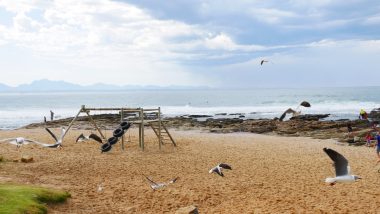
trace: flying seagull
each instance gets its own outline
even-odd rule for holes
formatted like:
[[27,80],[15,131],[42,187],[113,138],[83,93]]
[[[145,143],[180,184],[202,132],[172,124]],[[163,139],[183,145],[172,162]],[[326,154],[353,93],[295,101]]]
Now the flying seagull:
[[334,162],[333,166],[334,165],[336,173],[336,177],[332,178],[326,178],[325,182],[331,184],[329,185],[333,185],[337,183],[337,182],[341,183],[348,182],[353,182],[359,179],[362,179],[358,176],[350,174],[350,167],[348,166],[348,162],[346,158],[344,156],[333,150],[328,148],[323,148],[323,150]]
[[61,129],[61,135],[58,139],[48,128],[45,128],[54,139],[55,140],[55,144],[39,144],[42,145],[43,147],[56,148],[62,148],[62,142],[64,137],[66,133],[66,131],[63,126]]
[[292,117],[299,115],[300,115],[301,112],[299,111],[294,110],[291,108],[288,109],[280,116],[279,121],[283,121],[283,120],[286,116],[287,114],[291,114],[294,116]]
[[267,60],[261,60],[261,63],[259,64],[263,65],[263,63],[268,62]]
[[307,107],[311,107],[311,104],[309,102],[305,101],[304,101],[300,103],[300,106]]
[[23,137],[19,137],[15,138],[11,138],[5,139],[0,140],[0,142],[4,142],[8,141],[8,143],[18,146],[16,147],[18,148],[25,144],[25,145],[31,143],[41,144],[42,143],[33,140],[27,139]]
[[150,183],[150,187],[154,190],[156,190],[164,187],[170,184],[171,184],[175,183],[178,179],[180,177],[177,177],[173,179],[172,178],[169,182],[163,183],[157,183],[153,181],[153,180],[148,177],[144,175],[143,175],[149,182]]
[[224,173],[223,175],[222,171],[224,169],[232,170],[231,166],[228,165],[223,163],[221,163],[219,164],[210,170],[209,173],[216,173],[221,176],[224,177]]
[[76,142],[82,142],[87,141],[91,139],[92,139],[100,143],[102,143],[102,139],[100,137],[95,134],[90,134],[89,136],[85,136],[83,133],[76,139]]

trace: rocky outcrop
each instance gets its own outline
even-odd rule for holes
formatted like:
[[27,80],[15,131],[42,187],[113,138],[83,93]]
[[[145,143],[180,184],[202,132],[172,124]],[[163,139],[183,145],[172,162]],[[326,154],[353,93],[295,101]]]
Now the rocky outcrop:
[[[348,132],[347,125],[351,124],[355,136],[362,138],[367,133],[371,130],[371,125],[369,121],[365,120],[354,120],[320,121],[319,119],[327,117],[329,115],[312,115],[302,115],[287,121],[280,121],[277,119],[254,119],[232,118],[208,118],[208,114],[200,117],[187,115],[169,118],[165,118],[165,123],[166,127],[184,130],[195,129],[209,130],[210,132],[219,133],[248,132],[262,134],[275,134],[289,136],[303,136],[324,139],[333,138],[343,142],[349,141]],[[117,114],[103,114],[92,116],[101,129],[112,129],[118,126],[120,122],[120,116]],[[54,127],[67,126],[73,118],[50,121],[46,123],[31,124],[23,128],[50,127]],[[95,129],[89,121],[88,117],[82,115],[74,124],[73,128],[88,129]],[[200,121],[199,118],[205,118]],[[133,124],[133,120],[129,121]]]
[[326,118],[331,114],[303,114],[305,115],[301,115],[295,116],[290,118],[290,120],[305,120],[320,121],[318,120]]
[[380,108],[375,108],[377,109],[373,109],[368,115],[368,118],[372,119],[374,121],[380,122]]

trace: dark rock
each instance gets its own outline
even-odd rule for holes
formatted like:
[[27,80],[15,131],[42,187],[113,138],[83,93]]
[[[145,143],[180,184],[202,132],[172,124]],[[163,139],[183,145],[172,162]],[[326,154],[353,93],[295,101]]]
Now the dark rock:
[[368,114],[368,118],[369,118],[375,121],[380,121],[380,108],[376,108],[374,109]]
[[228,114],[226,113],[217,113],[214,115],[219,116],[224,116]]
[[301,115],[295,116],[290,118],[290,120],[315,120],[317,121],[324,118],[328,117],[331,114],[303,114],[305,115]]
[[213,117],[210,115],[190,115],[187,117],[192,118],[200,118]]

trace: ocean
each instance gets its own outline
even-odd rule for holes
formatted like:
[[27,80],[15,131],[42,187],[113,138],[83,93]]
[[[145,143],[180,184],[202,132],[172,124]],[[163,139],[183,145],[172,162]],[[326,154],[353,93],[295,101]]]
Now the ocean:
[[[214,115],[220,113],[243,113],[248,118],[271,118],[278,117],[288,108],[296,109],[303,100],[312,103],[310,108],[301,107],[302,112],[306,114],[331,114],[326,120],[349,119],[356,119],[361,108],[369,112],[373,109],[380,107],[380,87],[357,87],[355,88],[326,88],[262,89],[231,89],[183,90],[139,90],[96,92],[50,92],[16,93],[0,93],[0,129],[15,129],[34,122],[42,122],[45,115],[50,121],[50,110],[54,111],[56,119],[75,116],[82,104],[88,107],[134,107],[152,108],[161,107],[164,116],[173,116],[189,114],[197,114]],[[111,113],[116,113],[109,110],[109,112],[91,112],[92,114]]]

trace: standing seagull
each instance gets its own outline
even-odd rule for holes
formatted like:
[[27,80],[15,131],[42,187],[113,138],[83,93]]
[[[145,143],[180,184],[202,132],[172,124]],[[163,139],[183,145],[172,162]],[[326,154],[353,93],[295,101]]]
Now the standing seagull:
[[350,167],[348,166],[348,162],[346,158],[344,156],[333,150],[328,148],[323,148],[323,150],[334,162],[333,166],[334,165],[336,173],[336,177],[332,178],[326,178],[325,182],[331,184],[329,185],[333,185],[337,183],[337,182],[341,183],[348,182],[353,182],[361,178],[355,175],[350,175]]
[[223,175],[222,171],[224,169],[232,170],[231,166],[228,165],[223,163],[221,163],[219,164],[210,170],[209,173],[216,173],[221,176],[224,177],[224,173]]
[[89,136],[85,136],[83,133],[76,139],[76,142],[82,142],[87,141],[91,139],[92,139],[100,143],[102,143],[102,139],[100,137],[95,134],[90,134]]
[[144,175],[143,175],[150,183],[150,187],[154,190],[156,190],[164,187],[170,184],[171,184],[175,183],[178,179],[178,177],[175,178],[170,180],[169,182],[165,183],[157,183],[153,181],[153,180],[148,177]]
[[61,134],[60,138],[58,138],[47,128],[45,128],[54,139],[55,140],[55,144],[41,144],[42,146],[52,148],[62,148],[62,144],[61,146],[64,137],[66,133],[66,131],[63,126],[61,129]]
[[263,65],[263,63],[268,62],[267,60],[261,60],[261,63],[259,64]]
[[0,140],[0,142],[3,142],[8,141],[8,143],[18,146],[16,147],[18,148],[25,144],[25,145],[31,143],[41,144],[42,143],[33,140],[27,139],[23,137],[18,137],[16,138],[11,138]]

